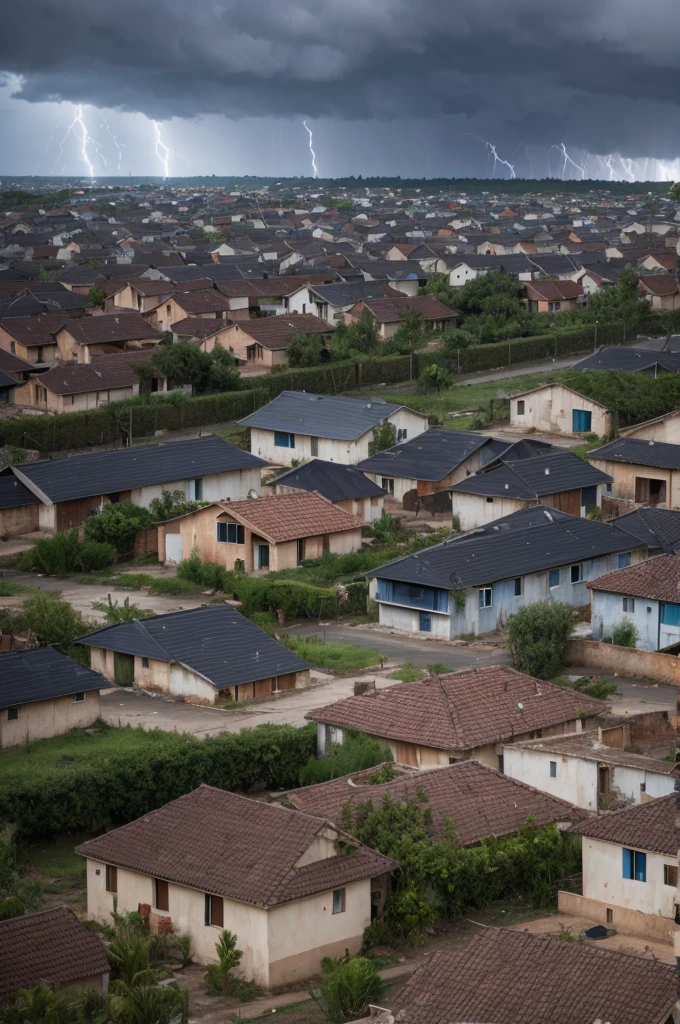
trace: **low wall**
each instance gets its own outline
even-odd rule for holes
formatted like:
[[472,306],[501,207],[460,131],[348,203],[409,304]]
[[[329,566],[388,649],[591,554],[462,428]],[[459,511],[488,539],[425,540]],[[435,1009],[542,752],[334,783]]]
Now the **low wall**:
[[616,497],[615,496],[603,494],[601,506],[603,519],[609,521],[615,519],[636,509],[642,505],[631,500]]
[[[596,923],[615,928],[619,933],[647,938],[659,942],[672,944],[677,927],[672,919],[652,915],[606,903],[566,891],[558,891],[558,911],[565,914],[585,918]],[[612,919],[607,922],[607,910],[612,911]]]
[[674,656],[657,652],[651,652],[581,639],[572,639],[569,643],[565,659],[567,665],[583,666],[608,675],[634,676],[671,684],[680,687],[680,659]]

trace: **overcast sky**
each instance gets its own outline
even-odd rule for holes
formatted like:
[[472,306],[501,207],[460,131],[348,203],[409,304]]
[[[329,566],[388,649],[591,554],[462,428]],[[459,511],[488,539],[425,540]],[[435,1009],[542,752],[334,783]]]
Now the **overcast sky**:
[[[580,178],[582,171],[569,162],[562,147],[588,177],[680,177],[680,12],[678,0],[233,0],[10,0],[3,6],[0,45],[0,174],[88,174],[88,160],[95,173],[156,174],[164,170],[164,149],[157,153],[155,119],[159,124],[170,174],[310,174],[311,160],[303,118],[312,129],[319,175],[365,174],[511,176],[508,165],[495,162],[486,142],[521,176],[555,174]],[[82,126],[77,121],[60,149],[79,103],[91,141],[83,153]]]

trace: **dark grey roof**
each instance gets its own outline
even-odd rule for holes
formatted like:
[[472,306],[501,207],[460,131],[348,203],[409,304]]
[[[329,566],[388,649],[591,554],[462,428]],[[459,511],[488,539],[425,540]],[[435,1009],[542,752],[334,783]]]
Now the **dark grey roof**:
[[9,467],[0,474],[0,509],[5,509],[24,506],[34,504],[38,504],[38,499],[22,482],[18,480]]
[[76,642],[85,645],[184,665],[201,676],[218,689],[303,670],[309,666],[302,659],[228,605],[216,605],[162,615],[103,628],[80,638]]
[[615,525],[646,544],[652,549],[658,547],[669,553],[678,551],[680,547],[680,511],[643,506],[617,518]]
[[168,443],[127,448],[71,456],[67,459],[57,459],[12,466],[11,471],[43,500],[43,495],[51,502],[66,501],[88,496],[109,494],[149,485],[169,483],[214,474],[233,472],[268,465],[265,461],[226,442],[215,434]]
[[597,352],[590,355],[575,364],[572,368],[579,370],[601,370],[635,372],[650,372],[658,369],[670,372],[680,372],[680,353],[651,351],[646,349],[620,346],[601,347]]
[[111,684],[103,676],[51,647],[40,647],[0,654],[0,708],[14,706],[71,695],[77,693],[111,688]]
[[2,370],[0,370],[0,389],[11,388],[17,387],[21,382],[12,377],[8,374]]
[[378,398],[357,399],[338,396],[319,395],[294,391],[283,391],[269,403],[239,422],[241,425],[269,430],[289,432],[339,440],[356,440],[403,406],[386,402]]
[[437,428],[432,428],[411,439],[359,462],[356,467],[364,472],[377,473],[409,479],[440,481],[478,449],[490,443],[491,439],[478,433]]
[[369,479],[356,467],[318,459],[314,459],[296,468],[286,470],[269,482],[310,491],[316,491],[331,502],[381,496],[385,493],[383,489]]
[[605,460],[666,469],[680,469],[680,445],[676,444],[632,438],[620,438],[588,453],[588,458]]
[[[366,573],[366,577],[378,577],[432,586],[449,590],[484,584],[563,566],[596,557],[647,546],[614,525],[569,515],[541,506],[528,517],[521,511],[490,524],[484,528],[395,561]],[[512,521],[520,516],[518,529]]]
[[385,298],[386,294],[386,287],[377,281],[361,281],[346,283],[334,283],[323,285],[310,285],[309,289],[312,294],[320,297],[323,301],[336,306],[349,306],[366,299]]
[[529,499],[609,482],[612,478],[569,451],[563,450],[529,458],[520,458],[473,475],[449,488],[452,492]]

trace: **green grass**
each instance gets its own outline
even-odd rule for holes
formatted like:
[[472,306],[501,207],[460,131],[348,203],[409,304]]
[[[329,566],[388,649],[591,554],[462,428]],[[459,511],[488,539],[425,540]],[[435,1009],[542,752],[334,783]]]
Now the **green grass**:
[[168,734],[160,730],[148,731],[126,727],[118,728],[101,725],[93,735],[81,730],[75,730],[62,736],[36,741],[0,752],[0,774],[4,785],[11,785],[13,778],[22,778],[37,769],[56,769],[78,762],[96,761],[113,754],[131,752],[143,747],[155,745],[161,746],[167,739]]
[[205,589],[201,585],[175,577],[158,577],[144,573],[122,572],[124,573],[101,574],[85,577],[82,582],[93,585],[102,585],[127,588],[138,590],[149,588],[150,592],[155,594],[175,596],[200,593]]
[[10,581],[0,579],[0,597],[10,597],[20,595],[26,595],[35,592],[35,588]]
[[43,842],[23,847],[20,853],[23,871],[32,872],[44,877],[43,888],[47,894],[60,894],[76,888],[84,888],[86,881],[86,864],[84,858],[74,853],[74,846],[91,836],[68,836],[62,837],[52,843]]
[[388,678],[408,682],[414,682],[423,678],[427,673],[415,667],[411,663],[407,662],[390,674]]
[[378,650],[337,643],[324,643],[315,637],[287,637],[286,642],[287,646],[312,666],[324,670],[342,673],[347,672],[359,671],[381,663],[381,656]]

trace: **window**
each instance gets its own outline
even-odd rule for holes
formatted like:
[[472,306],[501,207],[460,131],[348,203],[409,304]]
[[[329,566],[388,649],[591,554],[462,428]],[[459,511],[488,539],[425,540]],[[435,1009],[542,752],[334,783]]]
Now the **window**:
[[613,911],[611,908],[607,908],[606,911],[606,923],[609,924],[613,923]]
[[16,344],[13,340],[10,344],[10,350],[12,354],[16,354]]
[[421,612],[419,622],[419,628],[421,632],[431,632],[431,615],[428,613]]
[[494,501],[493,497],[487,496],[486,499],[486,503],[493,503]]
[[197,478],[192,481],[193,485],[193,500],[200,501],[198,500],[203,500],[203,478]]
[[306,538],[302,538],[297,540],[297,564],[300,565],[305,558],[306,542]]
[[118,892],[117,881],[117,867],[109,865],[106,865],[106,873],[105,871],[106,881],[105,883],[107,892],[116,893]]
[[311,437],[310,440],[311,456],[318,456],[319,450],[318,437]]
[[394,495],[394,479],[387,477],[381,477],[381,485],[385,492],[391,495]]
[[245,529],[243,525],[234,523],[217,522],[217,541],[220,542],[235,544],[245,544]]
[[592,412],[584,410],[572,409],[572,432],[576,433],[583,432],[591,432],[592,422]]
[[676,603],[662,603],[660,615],[661,624],[676,627],[680,626],[680,604]]
[[557,762],[551,760],[549,763],[549,773],[551,778],[557,778]]
[[549,307],[548,312],[557,312],[561,310],[561,301],[549,301],[548,306]]
[[336,914],[345,912],[346,906],[346,891],[344,887],[333,891],[333,914]]
[[554,569],[549,571],[549,588],[552,589],[558,588],[560,585],[560,569]]
[[169,899],[168,882],[160,879],[154,879],[154,901],[155,909],[163,911],[169,911]]
[[577,564],[570,567],[570,579],[572,584],[581,582],[582,578],[582,564]]
[[628,552],[618,554],[617,561],[617,568],[629,567],[631,563],[631,554],[632,553]]
[[142,668],[149,668],[149,659],[146,657],[142,657]]
[[525,400],[517,400],[517,415],[525,415]]
[[379,579],[377,587],[377,600],[409,606],[429,611],[448,612],[448,591],[441,589],[398,581]]
[[666,481],[661,479],[637,477],[635,479],[635,502],[654,506],[660,502],[663,503],[666,501]]
[[498,755],[498,771],[502,773],[504,773],[504,755]]
[[479,590],[479,607],[483,608],[492,607],[492,588],[483,588]]
[[396,438],[397,442],[407,439],[407,428],[401,429],[401,428],[397,430],[397,434]]
[[295,435],[291,433],[279,431],[275,431],[274,436],[274,443],[276,447],[291,448],[295,448]]
[[223,928],[224,924],[224,898],[209,894],[205,894],[205,925]]
[[623,869],[623,878],[628,879],[646,882],[646,853],[634,850],[624,848],[622,851]]
[[83,702],[85,701],[86,697],[84,692],[79,692],[74,694],[74,703],[78,703]]
[[18,720],[19,716],[19,707],[10,707],[7,711],[7,721],[14,721]]
[[514,579],[514,596],[522,596],[523,592],[523,577],[519,577]]
[[635,609],[635,599],[631,597],[624,597],[622,601],[623,609],[624,612],[634,613]]
[[678,865],[672,865],[664,864],[664,884],[670,886],[677,888],[678,880]]

